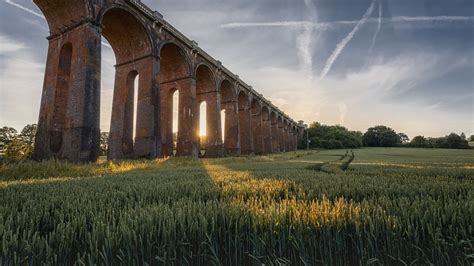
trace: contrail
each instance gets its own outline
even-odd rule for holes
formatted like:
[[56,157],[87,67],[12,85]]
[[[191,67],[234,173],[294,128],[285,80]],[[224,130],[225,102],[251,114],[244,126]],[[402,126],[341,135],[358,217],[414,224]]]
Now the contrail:
[[253,23],[231,23],[223,24],[219,27],[224,28],[230,28],[249,27],[275,27],[290,26],[294,26],[299,27],[307,25],[313,25],[313,23],[309,21],[281,21],[279,22],[273,22]]
[[5,0],[6,3],[21,9],[31,14],[44,19],[46,18],[41,14],[35,11],[21,5],[13,2],[10,0]]
[[456,22],[460,21],[462,22],[473,21],[474,17],[472,16],[420,16],[416,17],[402,16],[396,16],[391,19],[392,22],[435,22],[439,21],[452,22]]
[[[347,20],[340,20],[338,21],[321,22],[303,21],[284,21],[276,22],[246,23],[231,23],[223,24],[219,27],[224,28],[229,28],[252,27],[282,27],[289,26],[300,27],[308,25],[318,28],[330,28],[335,26],[354,25],[358,24],[361,21]],[[474,21],[474,16],[440,16],[418,17],[400,16],[390,18],[376,18],[378,19],[367,18],[366,23],[379,23],[390,22],[396,23],[411,22],[465,22]]]
[[[45,19],[45,16],[37,12],[26,7],[11,1],[12,0],[5,0],[6,3],[18,8],[27,12],[35,16],[39,17],[43,19]],[[105,42],[102,41],[101,44],[109,48],[113,48],[110,45]]]
[[[311,81],[313,77],[312,70],[313,60],[313,56],[311,46],[313,37],[313,33],[314,23],[306,23],[301,27],[303,28],[301,33],[298,37],[297,40],[298,54],[300,58],[301,66],[303,71],[308,74]],[[317,22],[318,18],[315,5],[314,6],[313,0],[304,0],[306,8],[309,13],[309,20],[312,22]]]
[[376,39],[381,28],[382,18],[382,5],[381,0],[378,0],[379,13],[378,22],[377,28],[373,38],[371,46],[369,51],[370,51],[371,54],[375,45]]
[[300,58],[301,66],[304,71],[308,73],[312,73],[312,53],[311,49],[312,33],[312,26],[306,25],[305,25],[301,34],[298,36],[297,41],[298,55]]
[[324,78],[331,69],[335,61],[341,53],[347,44],[349,43],[360,28],[367,20],[373,11],[374,10],[375,2],[377,0],[373,0],[371,4],[361,19],[356,25],[350,33],[337,45],[335,50],[332,53],[328,59],[322,71],[320,78],[320,80],[324,79]]

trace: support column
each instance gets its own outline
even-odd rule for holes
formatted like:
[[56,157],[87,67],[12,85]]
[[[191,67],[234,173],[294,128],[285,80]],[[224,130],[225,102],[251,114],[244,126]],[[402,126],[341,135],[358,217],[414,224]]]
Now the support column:
[[254,153],[260,155],[264,153],[264,151],[262,129],[262,120],[261,111],[257,112],[259,113],[253,114],[252,115],[252,128],[254,143]]
[[150,57],[135,64],[135,68],[138,70],[139,76],[137,107],[136,129],[134,148],[135,157],[152,159],[157,158],[160,153],[160,135],[158,131],[160,127],[159,110],[159,89],[158,85],[159,81],[157,80],[159,67],[159,60],[154,57]]
[[199,122],[198,117],[199,111],[199,107],[196,100],[196,84],[195,79],[191,78],[186,79],[173,82],[178,89],[179,87],[179,104],[178,125],[177,148],[176,156],[189,156],[198,157],[199,153],[199,135],[195,135],[195,129],[198,128]]
[[225,109],[225,115],[224,144],[225,154],[237,155],[240,154],[241,150],[240,151],[239,120],[238,105],[236,101],[229,101],[231,102],[222,103],[222,108]]
[[239,115],[240,131],[240,135],[241,153],[244,154],[254,154],[254,147],[252,130],[251,125],[251,115],[250,108],[247,106],[243,107],[239,106]]
[[269,154],[273,152],[272,139],[272,134],[270,116],[266,111],[262,116],[262,132],[263,136],[264,152],[265,154]]
[[160,122],[161,148],[161,156],[166,157],[173,156],[173,104],[173,95],[178,89],[172,86],[168,86],[165,84],[161,84],[159,89],[160,99],[160,112],[159,116]]
[[293,150],[297,151],[298,149],[298,133],[294,132],[293,135]]
[[49,40],[49,44],[39,118],[33,158],[40,160],[54,158],[63,159],[73,162],[92,162],[98,160],[100,143],[100,91],[101,35],[100,29],[89,23],[84,24]]
[[278,124],[278,135],[279,135],[278,139],[280,150],[280,152],[285,152],[284,135],[284,128],[282,123],[280,121]]
[[278,124],[276,120],[275,121],[271,121],[271,126],[272,144],[272,148],[273,152],[279,152],[280,150],[279,141],[279,137],[278,130],[279,132],[278,125]]
[[[151,56],[139,61],[116,66],[116,74],[110,133],[109,144],[109,159],[140,158],[156,158],[159,153],[159,137],[156,131],[159,126],[156,113],[158,107],[157,84],[156,76],[159,63],[157,59]],[[136,128],[133,127],[134,111],[134,98],[135,94],[134,81],[138,77],[137,100]],[[133,137],[135,130],[135,139]]]
[[289,143],[290,145],[289,130],[288,125],[286,125],[284,129],[284,135],[285,151],[290,151],[290,147]]

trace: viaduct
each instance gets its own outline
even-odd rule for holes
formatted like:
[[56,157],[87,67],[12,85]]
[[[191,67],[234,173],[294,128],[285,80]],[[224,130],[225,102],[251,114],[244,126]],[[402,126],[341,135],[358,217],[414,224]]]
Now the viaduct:
[[[100,104],[101,36],[105,37],[110,44],[116,57],[114,90],[108,155],[108,159],[143,158],[155,158],[173,155],[172,110],[172,94],[179,90],[178,125],[176,156],[200,156],[199,117],[199,104],[206,101],[206,157],[220,157],[226,154],[263,154],[296,150],[298,138],[302,136],[303,128],[279,109],[200,48],[196,42],[189,39],[164,20],[161,14],[149,8],[139,0],[33,0],[45,16],[50,30],[49,43],[34,155],[36,159],[58,158],[76,162],[92,162],[98,160],[100,141]],[[224,139],[221,132],[221,110],[225,110]],[[139,74],[137,95],[134,96],[134,82]],[[137,110],[135,130],[133,123],[135,109]],[[134,109],[134,98],[138,98]]]

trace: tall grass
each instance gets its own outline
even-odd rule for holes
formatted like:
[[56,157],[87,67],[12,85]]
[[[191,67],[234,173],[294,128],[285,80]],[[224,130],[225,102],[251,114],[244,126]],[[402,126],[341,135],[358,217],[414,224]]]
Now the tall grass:
[[[85,165],[71,165],[58,162],[48,162],[9,166],[1,170],[1,175],[9,185],[0,187],[0,265],[19,264],[128,264],[177,265],[183,264],[204,265],[302,264],[313,265],[417,264],[468,265],[473,262],[474,230],[472,226],[474,211],[473,171],[463,166],[472,164],[462,159],[440,165],[437,159],[422,164],[403,162],[392,159],[380,162],[379,150],[374,150],[372,165],[367,154],[362,156],[365,160],[359,164],[357,158],[347,171],[335,173],[316,172],[305,167],[317,161],[337,158],[335,151],[302,156],[293,153],[264,157],[212,160],[198,160],[187,158],[176,158],[160,161],[142,161]],[[43,174],[32,174],[41,170]]]

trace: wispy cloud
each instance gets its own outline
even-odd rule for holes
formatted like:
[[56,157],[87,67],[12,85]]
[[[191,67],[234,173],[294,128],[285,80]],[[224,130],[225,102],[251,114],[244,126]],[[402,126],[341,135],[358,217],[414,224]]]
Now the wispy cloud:
[[320,80],[324,79],[324,77],[328,74],[336,60],[342,52],[346,46],[352,39],[354,36],[358,31],[362,25],[364,25],[367,20],[372,13],[375,5],[376,0],[373,0],[371,4],[361,19],[356,25],[350,33],[342,40],[338,44],[326,62],[326,63],[322,71],[320,76]]
[[[35,16],[46,20],[46,18],[41,14],[37,12],[22,5],[16,3],[10,0],[5,0],[6,3],[11,5],[22,10],[27,12]],[[102,41],[102,45],[106,47],[111,49],[112,47],[106,42]]]
[[8,53],[15,52],[22,49],[26,47],[24,43],[16,41],[6,36],[0,35],[0,55],[3,54]]
[[6,3],[16,7],[25,11],[35,16],[39,17],[43,19],[45,19],[45,17],[41,14],[33,10],[21,5],[14,2],[10,0],[5,0]]
[[339,123],[340,125],[344,125],[345,123],[345,118],[347,114],[348,110],[348,108],[345,102],[340,102],[338,106],[339,112]]

